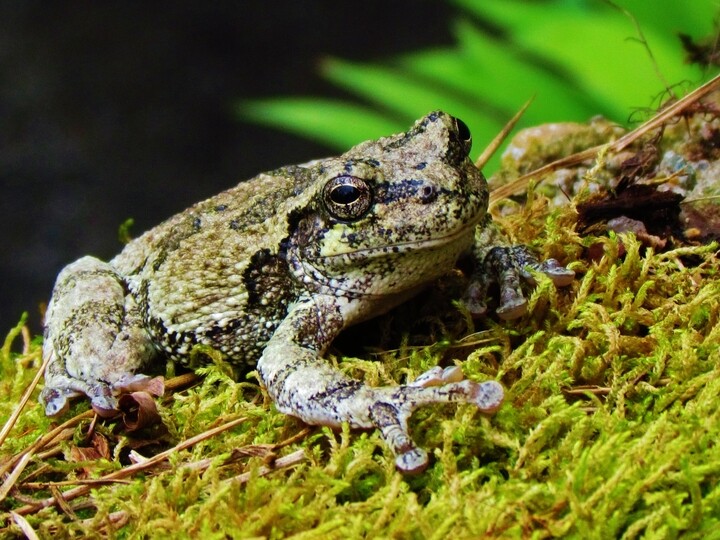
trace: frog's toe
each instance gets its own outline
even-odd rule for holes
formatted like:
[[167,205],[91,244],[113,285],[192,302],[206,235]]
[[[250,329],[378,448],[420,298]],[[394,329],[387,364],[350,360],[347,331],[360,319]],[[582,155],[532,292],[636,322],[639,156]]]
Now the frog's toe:
[[555,259],[550,258],[536,265],[534,265],[535,269],[547,275],[553,282],[556,287],[564,287],[570,285],[573,281],[575,277],[575,272],[563,266]]
[[416,445],[410,436],[407,429],[407,420],[411,412],[411,408],[404,411],[393,404],[382,401],[378,401],[370,407],[370,417],[373,423],[380,431],[384,440],[391,448],[396,457],[395,462],[397,469],[404,473],[413,474],[422,472],[427,466],[429,462],[427,453]]
[[55,388],[46,387],[41,391],[39,399],[40,403],[45,405],[45,412],[46,416],[51,417],[57,416],[67,411],[69,407],[69,398],[77,395],[77,392],[60,390]]
[[94,412],[99,416],[103,418],[109,418],[114,416],[118,414],[119,410],[117,406],[117,402],[114,398],[109,400],[104,398],[99,398],[91,400],[91,406]]
[[496,310],[498,317],[503,320],[512,320],[520,317],[527,313],[528,307],[527,301],[523,296],[518,296],[502,303]]
[[92,408],[100,417],[111,417],[117,414],[119,412],[117,399],[113,395],[110,386],[104,383],[99,382],[89,387],[87,394],[90,399]]
[[418,376],[413,382],[409,383],[409,386],[423,387],[440,386],[452,382],[458,382],[463,381],[464,377],[462,370],[459,366],[450,366],[443,368],[439,366],[434,367]]
[[417,474],[423,472],[426,468],[429,462],[428,453],[420,447],[415,447],[407,451],[396,456],[395,463],[397,469],[407,474]]
[[496,310],[497,316],[504,320],[510,320],[518,318],[527,313],[528,306],[527,301],[520,287],[520,282],[518,272],[513,269],[509,269],[501,275],[499,280],[500,290],[500,304]]
[[[498,283],[500,291],[500,302],[496,312],[501,319],[506,320],[516,319],[526,313],[528,306],[521,287],[521,282],[526,281],[532,285],[536,284],[531,271],[542,272],[548,276],[556,286],[560,287],[569,285],[575,277],[575,273],[561,265],[556,259],[549,259],[539,262],[526,246],[500,246],[492,249],[487,253],[484,264],[486,275],[479,281],[494,280]],[[479,292],[473,292],[470,297],[477,297]]]
[[442,373],[443,369],[439,366],[436,366],[421,374],[413,381],[408,386],[426,387],[435,386],[442,384]]
[[142,391],[147,392],[155,396],[161,396],[164,392],[164,378],[160,376],[156,377],[152,377],[144,374],[123,374],[112,386],[113,394],[121,394]]
[[487,311],[487,306],[484,299],[487,297],[488,281],[480,276],[474,276],[475,278],[469,285],[462,300],[465,307],[473,317],[479,317],[484,315]]
[[504,398],[504,391],[501,384],[496,381],[493,380],[480,383],[472,383],[469,393],[472,398],[472,402],[484,413],[494,413],[500,406]]

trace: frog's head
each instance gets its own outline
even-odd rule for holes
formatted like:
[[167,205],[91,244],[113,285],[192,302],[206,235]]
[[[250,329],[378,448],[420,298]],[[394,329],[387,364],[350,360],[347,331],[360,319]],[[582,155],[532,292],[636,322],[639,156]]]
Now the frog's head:
[[337,290],[363,295],[381,295],[402,292],[425,284],[450,270],[458,257],[472,245],[475,227],[485,217],[489,192],[484,177],[468,156],[471,145],[470,131],[462,121],[442,112],[434,112],[417,121],[407,132],[358,144],[340,157],[321,161],[313,165],[311,200],[290,219],[291,230],[287,245],[289,258],[297,273],[318,284]]

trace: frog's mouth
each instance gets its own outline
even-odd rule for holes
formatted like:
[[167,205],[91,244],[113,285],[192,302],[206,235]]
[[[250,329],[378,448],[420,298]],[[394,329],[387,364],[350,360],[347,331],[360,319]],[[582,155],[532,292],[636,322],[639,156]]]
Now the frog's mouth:
[[325,236],[324,241],[326,247],[314,256],[306,257],[315,264],[330,263],[344,260],[355,263],[359,260],[366,259],[372,259],[380,257],[391,257],[395,254],[400,254],[414,252],[426,252],[438,249],[452,249],[455,243],[461,241],[467,241],[471,244],[474,237],[475,228],[481,223],[485,216],[485,212],[478,212],[468,220],[453,230],[442,235],[429,237],[419,237],[414,239],[394,242],[389,239],[386,244],[369,247],[354,247],[347,242],[342,231],[337,232],[335,239],[332,235],[333,231]]
[[452,233],[443,236],[432,238],[414,240],[389,244],[385,246],[379,247],[356,249],[319,258],[329,260],[341,257],[362,258],[366,258],[413,252],[423,252],[450,247],[455,243],[462,240],[467,240],[470,245],[474,236],[474,230],[476,223],[462,228]]
[[378,247],[351,249],[336,253],[317,254],[313,257],[297,257],[298,253],[289,253],[292,272],[299,281],[328,294],[355,297],[386,297],[417,289],[451,271],[459,257],[470,250],[473,244],[475,227],[483,218],[479,217],[450,233],[438,237],[397,242]]

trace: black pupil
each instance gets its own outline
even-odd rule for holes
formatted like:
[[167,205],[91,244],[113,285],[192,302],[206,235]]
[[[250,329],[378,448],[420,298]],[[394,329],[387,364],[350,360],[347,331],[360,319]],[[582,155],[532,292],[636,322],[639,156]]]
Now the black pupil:
[[352,185],[344,184],[335,187],[331,193],[331,198],[335,203],[347,205],[356,201],[360,195],[359,189]]
[[471,133],[468,127],[461,119],[455,118],[456,123],[459,137],[463,141],[467,141],[471,139]]

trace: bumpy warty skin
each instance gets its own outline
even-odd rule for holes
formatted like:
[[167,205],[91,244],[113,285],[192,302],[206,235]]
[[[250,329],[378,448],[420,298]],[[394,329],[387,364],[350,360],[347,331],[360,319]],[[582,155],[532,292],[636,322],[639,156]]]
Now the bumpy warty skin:
[[[524,303],[517,279],[526,264],[536,264],[523,248],[495,244],[496,236],[483,233],[489,225],[487,183],[469,158],[470,134],[465,124],[442,112],[434,112],[417,121],[407,132],[359,144],[341,156],[264,173],[184,211],[130,242],[120,254],[107,263],[87,256],[66,267],[58,277],[46,318],[44,356],[49,359],[42,399],[48,414],[61,413],[70,397],[87,394],[96,410],[105,413],[116,409],[116,394],[130,383],[142,380],[142,367],[163,354],[184,363],[195,344],[211,345],[238,366],[256,367],[278,409],[314,424],[337,425],[348,421],[353,427],[378,428],[397,456],[396,464],[402,471],[419,471],[427,465],[427,456],[408,436],[407,419],[420,404],[453,401],[470,401],[486,412],[496,409],[502,400],[502,388],[495,382],[478,383],[453,379],[435,381],[436,386],[411,385],[372,388],[341,374],[321,357],[341,329],[394,307],[452,269],[460,255],[475,253],[478,279],[470,300],[481,305],[488,278],[499,278],[504,302],[522,311]],[[561,277],[572,274],[552,263],[540,268]]]

